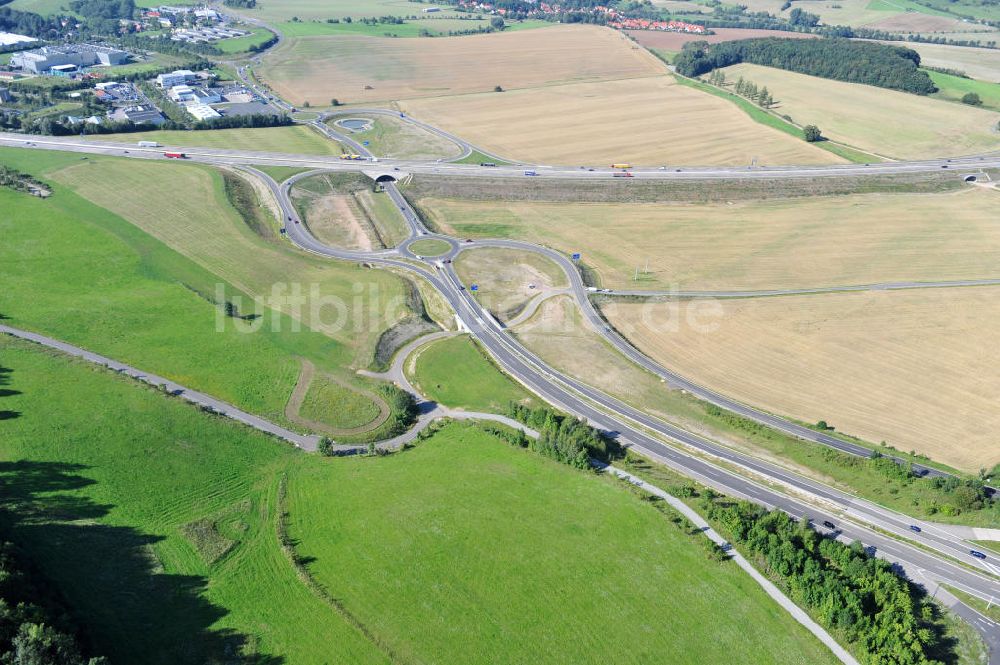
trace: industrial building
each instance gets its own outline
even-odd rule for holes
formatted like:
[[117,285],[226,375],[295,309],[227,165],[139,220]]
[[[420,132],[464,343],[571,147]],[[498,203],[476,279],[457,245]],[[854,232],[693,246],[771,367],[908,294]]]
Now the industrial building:
[[90,44],[66,44],[64,45],[44,46],[40,48],[16,53],[10,58],[10,65],[35,74],[49,73],[53,70],[65,72],[68,64],[80,68],[98,65],[110,66],[122,64],[128,61],[129,52],[105,46]]
[[185,107],[186,111],[190,114],[197,120],[207,120],[221,117],[220,113],[209,106],[205,104],[199,104],[191,104]]
[[197,79],[197,75],[192,70],[176,70],[170,73],[161,74],[156,77],[156,81],[158,86],[165,89],[191,82]]
[[221,102],[222,98],[218,89],[192,87],[188,85],[177,85],[170,88],[168,95],[172,100],[180,104],[186,105],[191,104],[203,104],[207,105]]
[[108,119],[119,121],[130,121],[136,124],[148,124],[159,125],[165,122],[165,118],[156,107],[145,105],[135,105],[137,106],[119,107],[108,113]]

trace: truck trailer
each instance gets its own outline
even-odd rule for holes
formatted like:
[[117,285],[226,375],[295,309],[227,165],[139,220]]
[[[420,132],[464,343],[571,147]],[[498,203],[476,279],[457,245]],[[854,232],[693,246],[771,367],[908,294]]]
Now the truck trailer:
[[165,152],[163,153],[166,158],[181,159],[185,159],[186,157],[185,153],[179,152]]
[[137,145],[144,148],[152,148],[161,147],[159,143],[154,141],[139,141]]

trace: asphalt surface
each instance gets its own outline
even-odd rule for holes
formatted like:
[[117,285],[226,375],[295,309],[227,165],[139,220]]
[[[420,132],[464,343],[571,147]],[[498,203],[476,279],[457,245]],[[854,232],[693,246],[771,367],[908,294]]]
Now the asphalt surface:
[[[0,145],[7,145],[120,156],[128,152],[129,157],[163,159],[163,151],[174,150],[185,152],[187,159],[212,163],[239,164],[264,164],[320,168],[342,171],[383,171],[391,175],[394,168],[409,173],[499,178],[519,178],[532,177],[592,181],[613,177],[614,170],[608,167],[576,168],[569,167],[501,165],[496,167],[484,167],[473,164],[386,159],[350,161],[328,156],[315,156],[255,151],[228,150],[213,148],[187,148],[183,146],[167,146],[159,148],[138,148],[135,143],[97,141],[78,137],[54,137],[7,133],[0,133]],[[673,169],[632,169],[633,178],[651,180],[693,180],[742,179],[806,179],[822,177],[863,177],[938,172],[947,168],[958,178],[979,173],[983,169],[1000,168],[1000,153],[987,155],[919,161],[819,166],[729,167],[692,166]],[[525,169],[533,171],[538,175],[524,176]]]

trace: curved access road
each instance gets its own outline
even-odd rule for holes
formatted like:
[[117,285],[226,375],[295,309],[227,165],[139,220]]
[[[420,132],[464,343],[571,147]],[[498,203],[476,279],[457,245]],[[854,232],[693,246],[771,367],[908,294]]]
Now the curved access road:
[[[383,254],[364,258],[365,263],[418,274],[440,293],[452,307],[464,329],[470,331],[506,372],[550,404],[583,418],[653,458],[730,495],[744,498],[799,516],[805,514],[835,523],[849,517],[838,529],[838,535],[876,547],[885,556],[934,579],[942,579],[977,597],[1000,590],[1000,579],[990,577],[991,569],[975,572],[976,560],[969,557],[967,544],[951,535],[928,528],[914,538],[931,552],[898,539],[916,536],[909,529],[911,519],[727,448],[660,421],[552,368],[516,341],[477,303],[454,273],[451,264],[436,261],[427,267]],[[358,261],[358,253],[332,248],[314,239],[303,224],[294,222],[286,228],[289,239],[305,251],[336,259]],[[287,184],[280,186],[271,179],[268,183],[286,214],[295,215],[287,197]],[[413,235],[427,232],[414,213]],[[731,469],[735,466],[761,480],[752,480]],[[390,184],[389,191],[405,206],[406,202]],[[450,238],[454,252],[459,244]],[[664,444],[658,437],[671,441],[673,445]],[[954,557],[963,561],[964,565],[953,562]],[[795,497],[809,495],[809,501]]]

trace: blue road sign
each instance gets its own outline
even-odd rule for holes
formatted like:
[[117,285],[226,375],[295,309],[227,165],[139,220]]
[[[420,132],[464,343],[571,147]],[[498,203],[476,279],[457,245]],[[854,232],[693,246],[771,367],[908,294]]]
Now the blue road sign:
[[579,260],[581,257],[581,253],[573,253],[572,255],[572,259],[575,260]]
[[473,284],[470,286],[470,290],[473,291],[478,291],[478,287],[479,288],[477,284]]

